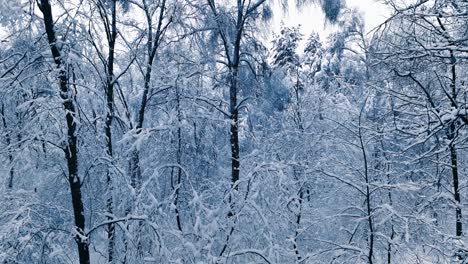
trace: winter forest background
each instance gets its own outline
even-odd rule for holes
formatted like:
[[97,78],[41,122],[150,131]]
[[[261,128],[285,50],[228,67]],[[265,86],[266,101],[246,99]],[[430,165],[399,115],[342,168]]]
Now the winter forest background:
[[[367,28],[360,12],[339,0],[178,0],[2,0],[0,14],[0,263],[122,263],[129,264],[152,263],[367,263],[371,264],[438,263],[468,263],[467,224],[467,182],[468,2],[464,0],[384,0],[381,7],[388,9],[388,18],[375,28]],[[310,4],[320,6],[326,20],[319,25],[307,24],[306,28],[320,30],[325,22],[332,31],[325,39],[317,33],[304,34],[300,26],[283,24],[279,30],[268,29],[291,4],[303,8]]]

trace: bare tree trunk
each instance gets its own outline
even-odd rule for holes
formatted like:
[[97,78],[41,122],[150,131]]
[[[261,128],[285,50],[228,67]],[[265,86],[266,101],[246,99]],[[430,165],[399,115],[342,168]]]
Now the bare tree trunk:
[[[391,228],[390,241],[388,242],[387,255],[387,264],[391,264],[392,262],[392,248],[393,240],[395,236],[395,231],[393,221],[394,217],[392,215],[390,219],[392,221],[391,224]],[[386,167],[387,184],[391,185],[390,174],[390,166],[387,162]],[[393,201],[391,189],[389,189],[388,192],[389,205],[392,207],[393,205]],[[382,151],[383,149],[383,143],[382,145]]]
[[298,262],[300,262],[302,258],[299,250],[297,237],[299,236],[299,232],[298,229],[300,228],[302,215],[302,211],[304,195],[304,190],[303,192],[302,187],[299,191],[299,205],[298,212],[296,216],[296,229],[294,239],[294,245],[293,245],[296,256]]
[[[148,103],[149,93],[151,89],[150,85],[152,74],[152,68],[161,39],[170,21],[163,27],[163,21],[166,9],[166,0],[163,0],[160,7],[159,19],[156,30],[153,37],[153,31],[152,18],[149,7],[147,5],[146,1],[143,1],[144,5],[144,10],[148,26],[147,54],[148,58],[145,71],[143,92],[140,105],[138,112],[138,118],[135,126],[138,134],[143,127],[145,118],[146,108]],[[141,181],[141,174],[139,154],[139,150],[134,150],[130,159],[131,163],[130,168],[132,188],[138,189],[139,181]]]
[[[230,126],[231,164],[231,184],[233,191],[238,189],[237,185],[240,178],[240,155],[239,132],[239,110],[238,101],[239,79],[239,72],[241,49],[241,41],[243,36],[243,32],[245,20],[245,15],[246,9],[243,1],[237,0],[237,19],[235,25],[236,32],[234,41],[232,44],[230,39],[228,38],[224,28],[223,22],[218,20],[217,18],[219,14],[214,0],[207,0],[209,6],[218,24],[218,31],[221,37],[227,61],[227,66],[229,70],[229,112]],[[231,217],[235,215],[234,209],[232,203],[232,195],[230,195],[229,200],[231,204],[231,209],[228,215]],[[260,2],[254,9],[262,4]]]
[[76,123],[74,120],[76,113],[74,102],[72,95],[72,91],[69,86],[69,81],[66,69],[59,49],[56,44],[56,38],[54,28],[54,21],[51,6],[48,0],[41,0],[39,5],[44,17],[44,24],[47,35],[48,41],[53,58],[59,72],[60,95],[63,101],[67,128],[67,144],[64,150],[67,163],[68,173],[68,180],[71,194],[76,233],[75,238],[78,250],[80,264],[90,264],[90,259],[88,239],[85,235],[85,223],[84,208],[82,200],[81,183],[78,173],[78,167],[77,146],[78,142],[76,134]]
[[[456,135],[456,121],[452,121],[448,128],[447,137],[450,141],[449,149],[450,155],[452,176],[454,192],[454,199],[456,203],[455,216],[456,214],[456,236],[460,238],[463,234],[462,212],[461,203],[461,199],[459,185],[458,158],[456,149],[454,144],[454,140]],[[456,82],[457,78],[456,71],[457,58],[456,58],[453,50],[449,48],[450,60],[450,68],[449,68],[451,76],[450,78],[451,80],[450,87],[451,89],[449,98],[451,103],[451,108],[457,108],[457,91]],[[437,21],[442,31],[447,33],[443,35],[451,46],[457,45],[454,43],[441,19],[437,16]],[[459,260],[463,258],[462,256],[459,256]]]
[[[225,31],[225,26],[222,21],[218,20],[218,12],[215,0],[207,0],[209,6],[214,16],[215,16],[218,27],[218,31],[222,40],[229,71],[229,111],[230,127],[231,167],[231,191],[234,192],[238,190],[238,185],[240,178],[240,155],[239,132],[239,108],[238,101],[239,79],[239,72],[241,49],[241,43],[245,21],[244,17],[246,10],[243,0],[237,0],[237,17],[235,25],[235,36],[233,44]],[[233,219],[233,222],[229,232],[226,237],[226,240],[220,252],[219,256],[221,257],[227,249],[231,237],[234,232],[236,220],[236,210],[233,199],[233,194],[231,193],[228,197],[230,209],[227,215],[229,218]],[[253,10],[262,4],[259,1],[259,5],[256,5]]]
[[240,158],[239,135],[239,131],[238,127],[239,125],[237,101],[238,79],[238,68],[234,67],[231,74],[230,97],[230,132],[231,154],[231,179],[233,187],[237,190],[237,185],[236,185],[240,178]]
[[[462,207],[459,183],[458,156],[454,141],[456,136],[456,121],[452,121],[448,129],[447,137],[450,141],[449,146],[450,157],[452,178],[453,182],[453,186],[455,205],[455,233],[457,238],[461,238],[463,236]],[[455,103],[456,97],[456,79],[455,64],[453,64],[451,69],[452,73],[452,85],[451,83],[453,101],[452,102],[452,107],[456,107]],[[465,255],[462,249],[458,249],[456,255],[458,260],[462,261],[465,259]],[[454,62],[453,52],[451,52],[452,58]]]
[[454,146],[450,146],[451,167],[452,175],[453,179],[454,197],[456,204],[456,236],[460,238],[463,234],[462,215],[461,204],[461,200],[459,186],[458,166],[457,161],[458,161],[457,154],[456,150]]
[[[166,8],[166,0],[162,0],[160,8],[156,32],[153,33],[152,15],[149,7],[146,1],[143,1],[143,8],[145,13],[147,25],[147,52],[148,57],[145,69],[143,92],[139,109],[138,108],[137,119],[135,128],[137,134],[139,134],[144,125],[146,110],[150,94],[151,88],[152,67],[162,38],[168,25],[172,22],[169,20],[165,26],[163,24]],[[131,154],[129,165],[131,186],[138,195],[142,179],[140,161],[140,153],[138,149],[134,149]],[[128,250],[128,241],[124,237],[124,242],[125,252]],[[141,247],[140,240],[137,244],[138,251]],[[128,207],[126,214],[129,214],[132,209]],[[127,258],[126,254],[123,263],[127,263]],[[141,229],[141,222],[138,224],[140,225],[139,230]]]
[[374,227],[372,215],[371,198],[371,193],[369,185],[370,181],[368,169],[368,164],[367,155],[363,139],[361,124],[361,117],[363,110],[362,108],[359,118],[358,129],[358,133],[361,151],[362,151],[364,166],[364,173],[366,186],[366,190],[365,195],[366,201],[367,217],[368,221],[369,235],[368,242],[369,240],[368,263],[373,264],[374,239]]
[[181,179],[182,175],[182,171],[180,167],[182,160],[182,132],[180,127],[182,119],[181,113],[180,98],[180,94],[178,85],[176,83],[176,95],[178,124],[177,133],[177,146],[176,161],[179,166],[177,169],[175,192],[174,202],[177,226],[180,232],[183,232],[181,219],[180,214],[180,205],[179,201],[180,197],[180,191],[182,182]]
[[[106,85],[105,89],[107,110],[105,122],[105,129],[106,151],[111,163],[113,163],[113,154],[112,131],[112,125],[114,113],[114,71],[115,49],[115,45],[117,36],[116,19],[116,0],[112,0],[111,5],[111,22],[108,35],[107,34],[108,48],[108,54],[106,74]],[[106,204],[109,221],[113,219],[113,195],[112,172],[111,168],[112,164],[108,164],[107,172],[106,176],[107,190]],[[113,263],[114,258],[115,236],[115,227],[114,223],[109,223],[106,228],[108,243],[108,262]]]
[[[454,121],[449,125],[448,138],[451,141],[449,147],[451,163],[451,169],[453,182],[454,194],[454,199],[456,203],[456,207],[455,211],[456,215],[456,236],[460,238],[463,234],[462,212],[461,205],[461,198],[459,186],[458,158],[457,152],[455,146],[454,140],[456,135],[456,121]],[[452,101],[451,105],[453,108],[457,108],[456,101],[457,96],[456,85],[456,65],[455,67],[456,60],[454,56],[453,51],[450,51],[451,59],[451,84]]]
[[[238,182],[240,179],[240,158],[239,135],[238,127],[239,123],[238,116],[237,96],[238,88],[238,62],[229,70],[231,71],[229,92],[230,96],[230,133],[231,155],[231,183],[232,191],[238,191]],[[236,211],[235,206],[233,203],[233,196],[232,193],[229,197],[229,201],[230,209],[227,216],[234,219],[234,221],[226,238],[226,241],[219,255],[220,257],[223,255],[227,248],[231,237],[234,232],[236,219],[235,220]],[[236,54],[239,56],[239,53]],[[240,38],[239,41],[240,44]]]
[[[10,167],[9,172],[8,183],[7,185],[8,189],[12,189],[13,188],[14,170],[13,160],[13,156],[11,153],[9,150],[8,159]],[[2,115],[2,121],[4,129],[7,131],[5,135],[6,144],[7,144],[9,148],[11,143],[11,138],[10,133],[6,130],[8,130],[4,109],[4,104],[2,104],[2,106],[0,110],[0,114]]]

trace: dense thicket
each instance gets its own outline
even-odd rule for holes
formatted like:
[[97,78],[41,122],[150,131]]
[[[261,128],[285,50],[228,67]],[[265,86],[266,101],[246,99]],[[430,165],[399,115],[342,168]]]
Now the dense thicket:
[[379,27],[368,31],[360,14],[338,0],[316,1],[335,30],[323,41],[316,32],[304,37],[300,27],[281,26],[280,32],[268,32],[269,24],[290,1],[248,0],[227,1],[205,0],[23,0],[2,2],[0,12],[0,263],[344,263],[468,263],[466,240],[467,133],[468,49],[468,1],[456,0],[387,1],[391,16]]

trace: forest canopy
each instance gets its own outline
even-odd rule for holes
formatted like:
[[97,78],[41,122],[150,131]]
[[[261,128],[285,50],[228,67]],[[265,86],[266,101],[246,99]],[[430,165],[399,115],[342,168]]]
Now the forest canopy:
[[[220,263],[333,263],[337,264],[468,263],[467,224],[467,182],[468,2],[464,0],[421,0],[383,1],[390,16],[375,28],[367,28],[362,13],[341,0],[0,0],[0,264],[114,263]],[[305,25],[314,32],[305,34],[304,26],[283,24],[276,31],[268,29],[291,4],[306,10],[307,4],[319,7],[325,19],[321,25]],[[324,23],[334,28],[325,38],[318,32]]]

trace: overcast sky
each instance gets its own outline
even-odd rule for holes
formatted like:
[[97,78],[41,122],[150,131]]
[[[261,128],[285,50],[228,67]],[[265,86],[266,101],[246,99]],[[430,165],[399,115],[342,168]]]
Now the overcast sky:
[[[302,32],[307,37],[313,30],[319,33],[322,39],[324,39],[326,35],[332,31],[332,27],[324,23],[325,20],[322,12],[318,6],[314,5],[307,6],[298,10],[294,5],[290,5],[289,12],[285,14],[279,19],[275,19],[274,25],[275,31],[277,33],[282,20],[287,26],[296,26],[301,23]],[[377,0],[345,0],[348,7],[355,7],[363,13],[365,19],[367,32],[382,23],[388,17],[389,13],[385,6]]]

